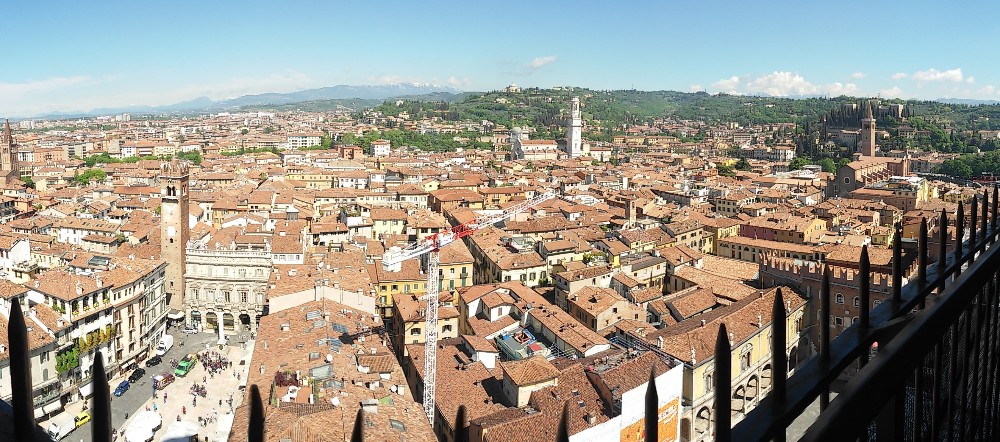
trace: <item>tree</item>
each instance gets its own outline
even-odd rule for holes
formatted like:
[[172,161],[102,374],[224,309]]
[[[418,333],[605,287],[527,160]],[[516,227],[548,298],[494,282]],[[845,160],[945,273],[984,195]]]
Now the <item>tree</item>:
[[91,168],[75,176],[75,181],[82,185],[86,185],[95,180],[99,182],[103,181],[107,178],[107,174],[101,169],[95,168]]
[[735,165],[735,169],[743,171],[747,171],[751,170],[751,166],[749,162],[746,158],[740,158]]
[[830,158],[824,158],[818,162],[824,172],[833,173],[837,173],[838,168],[836,163]]
[[31,177],[21,177],[21,179],[25,184],[26,187],[34,189],[35,187],[35,183],[32,179]]
[[735,172],[732,166],[728,165],[720,164],[717,167],[717,171],[719,175],[731,177],[735,176]]
[[842,158],[837,162],[838,169],[849,164],[852,160],[849,158]]
[[795,157],[789,164],[789,170],[797,170],[801,169],[805,166],[810,164],[809,160],[803,157]]
[[959,159],[945,160],[938,169],[938,173],[965,179],[972,177],[973,173],[973,168],[965,162]]

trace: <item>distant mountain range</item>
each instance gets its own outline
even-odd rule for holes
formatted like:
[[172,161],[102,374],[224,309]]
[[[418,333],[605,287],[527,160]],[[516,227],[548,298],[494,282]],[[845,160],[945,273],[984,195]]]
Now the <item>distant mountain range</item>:
[[58,119],[127,113],[134,114],[161,114],[207,112],[215,112],[254,107],[277,106],[305,102],[327,100],[350,100],[354,103],[370,101],[379,101],[391,98],[430,95],[434,95],[437,99],[449,101],[461,96],[462,92],[450,87],[436,85],[413,83],[379,85],[341,85],[284,93],[268,93],[242,96],[235,98],[219,100],[213,100],[207,97],[201,97],[186,101],[168,105],[156,106],[134,106],[96,109],[86,112],[57,112],[37,117],[44,119]]

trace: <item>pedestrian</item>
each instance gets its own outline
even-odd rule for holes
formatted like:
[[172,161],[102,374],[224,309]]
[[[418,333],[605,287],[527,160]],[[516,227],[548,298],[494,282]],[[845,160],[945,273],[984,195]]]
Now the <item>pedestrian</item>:
[[157,406],[154,402],[153,404],[153,411],[156,412],[157,410]]
[[220,409],[222,405],[222,399],[221,398],[218,402],[219,404]]
[[186,406],[182,406],[182,412],[185,416],[186,414]]

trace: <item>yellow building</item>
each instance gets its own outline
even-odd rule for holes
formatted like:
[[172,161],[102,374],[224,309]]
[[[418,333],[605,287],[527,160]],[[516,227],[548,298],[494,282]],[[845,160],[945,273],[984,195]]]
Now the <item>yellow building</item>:
[[474,260],[472,255],[467,246],[461,241],[455,241],[440,250],[439,261],[440,280],[439,281],[439,292],[444,302],[444,294],[450,292],[454,292],[454,298],[450,301],[457,305],[458,303],[458,292],[454,289],[473,285],[473,266]]
[[414,258],[401,262],[401,269],[397,272],[384,270],[381,259],[368,266],[369,275],[376,290],[376,309],[383,318],[393,316],[393,300],[395,295],[402,294],[412,294],[417,295],[426,293],[426,274],[422,271],[420,262]]
[[[421,344],[426,342],[425,315],[426,301],[418,299],[418,295],[411,293],[398,293],[393,295],[394,300],[393,305],[392,338],[394,342],[394,348],[403,349],[403,356],[407,355],[405,346],[409,344]],[[459,323],[459,316],[458,311],[454,306],[444,305],[438,307],[438,339],[445,339],[458,337]]]

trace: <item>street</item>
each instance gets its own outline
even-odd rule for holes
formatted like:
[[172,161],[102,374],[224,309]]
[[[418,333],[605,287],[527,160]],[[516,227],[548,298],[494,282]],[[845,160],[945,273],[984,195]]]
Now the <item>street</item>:
[[[205,349],[207,344],[212,346],[218,342],[218,335],[213,333],[184,334],[177,328],[172,328],[169,333],[175,337],[175,344],[162,358],[164,362],[152,367],[145,367],[145,361],[139,364],[147,371],[142,379],[132,384],[129,389],[120,397],[112,396],[112,424],[114,428],[122,429],[126,421],[126,413],[131,417],[138,411],[144,410],[147,402],[152,396],[152,377],[159,374],[173,372],[170,362],[171,358],[179,360],[189,353],[196,353]],[[88,422],[75,430],[63,440],[91,442],[91,423]],[[123,376],[109,380],[109,385],[113,391],[122,380],[126,380],[131,373],[127,373]],[[205,372],[200,365],[187,377],[197,376],[199,383]],[[190,399],[190,395],[177,393],[176,400]],[[180,377],[174,384],[190,385],[190,382],[186,382]],[[162,392],[158,392],[159,402],[162,406]],[[165,417],[163,425],[168,426],[170,422]],[[218,349],[216,345],[212,348]],[[172,391],[180,389],[169,389]]]

